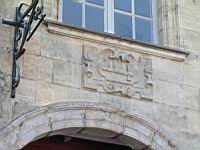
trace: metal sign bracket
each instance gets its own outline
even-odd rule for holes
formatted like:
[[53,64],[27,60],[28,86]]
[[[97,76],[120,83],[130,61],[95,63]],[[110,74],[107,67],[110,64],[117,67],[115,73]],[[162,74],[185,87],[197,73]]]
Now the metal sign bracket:
[[[14,41],[13,54],[12,76],[11,96],[11,98],[15,98],[16,88],[18,87],[20,80],[20,69],[18,63],[17,65],[17,60],[23,55],[25,51],[24,46],[25,42],[30,40],[33,35],[40,25],[46,16],[46,14],[43,14],[43,1],[41,0],[41,6],[38,6],[38,4],[39,0],[32,0],[31,4],[29,5],[25,3],[21,3],[18,8],[17,6],[16,9],[16,13],[15,20],[13,21],[3,19],[2,22],[4,24],[9,25],[15,27]],[[37,20],[37,24],[34,27],[32,31],[31,28],[31,27],[34,21],[35,23]],[[22,11],[22,7],[23,8],[26,7],[25,11]]]

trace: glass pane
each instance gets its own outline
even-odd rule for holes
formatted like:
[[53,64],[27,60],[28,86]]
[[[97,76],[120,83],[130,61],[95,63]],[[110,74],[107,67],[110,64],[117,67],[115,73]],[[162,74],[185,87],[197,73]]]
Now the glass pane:
[[152,25],[151,21],[138,18],[135,19],[136,23],[135,21],[136,25],[135,27],[136,29],[136,39],[139,40],[146,42],[150,42],[154,41],[152,39]]
[[86,0],[86,2],[87,2],[99,5],[104,6],[104,0]]
[[73,2],[73,0],[63,0],[63,23],[71,24],[73,25],[82,26],[82,5],[79,3]]
[[149,17],[153,16],[151,14],[151,6],[152,8],[151,0],[135,0],[135,14],[138,15]]
[[114,17],[115,21],[114,22],[115,34],[120,36],[132,38],[132,17],[130,16],[125,15],[117,13],[115,13]]
[[104,9],[100,9],[95,7],[87,6],[86,7],[86,26],[87,28],[102,32],[104,32]]
[[132,0],[114,0],[114,7],[115,9],[124,11],[129,12],[131,13],[132,11]]

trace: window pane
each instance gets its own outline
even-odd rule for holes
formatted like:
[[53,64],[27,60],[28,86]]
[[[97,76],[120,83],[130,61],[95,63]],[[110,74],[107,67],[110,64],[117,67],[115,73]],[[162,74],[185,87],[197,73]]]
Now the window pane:
[[138,15],[149,17],[153,16],[151,14],[151,9],[152,5],[151,4],[151,0],[135,0],[135,14]]
[[114,16],[115,22],[114,20],[115,28],[114,26],[115,30],[115,34],[120,36],[132,38],[132,17],[130,16],[125,15],[117,13],[116,12]]
[[104,6],[104,0],[86,0],[86,2],[87,2],[99,5]]
[[95,7],[86,6],[86,26],[87,28],[102,32],[104,31],[104,9],[100,9]]
[[82,5],[79,3],[73,2],[73,0],[63,0],[63,22],[69,24],[80,26],[82,26]]
[[136,27],[135,25],[136,29],[136,39],[139,40],[146,42],[150,42],[153,41],[152,38],[152,25],[151,21],[138,18],[135,19],[136,23]]
[[130,12],[131,14],[132,10],[132,0],[114,0],[114,8],[120,10],[128,12]]

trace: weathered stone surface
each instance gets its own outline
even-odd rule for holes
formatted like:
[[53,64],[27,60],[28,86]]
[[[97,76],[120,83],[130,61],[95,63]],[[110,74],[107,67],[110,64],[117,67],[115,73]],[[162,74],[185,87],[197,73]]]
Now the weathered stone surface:
[[157,112],[158,114],[157,109],[157,103],[148,102],[144,101],[142,101],[135,99],[131,99],[130,104],[130,113],[137,114],[141,115],[151,120],[156,122],[155,119],[156,121]]
[[26,55],[25,55],[22,69],[22,77],[27,78],[25,79],[35,80],[39,80],[43,81],[52,82],[53,74],[53,61],[50,59],[34,55],[30,55],[28,54]]
[[67,99],[67,91],[65,87],[61,86],[48,83],[44,82],[38,82],[36,86],[37,86],[36,93],[36,104],[41,105],[46,105],[44,104],[52,103],[57,100],[58,101],[62,101]]
[[102,103],[111,105],[118,109],[126,112],[130,112],[132,108],[131,106],[131,102],[132,100],[128,98],[121,97],[109,94],[101,93],[100,94],[100,102]]
[[75,101],[73,102],[77,101],[81,101],[84,102],[82,101],[89,102],[99,102],[99,93],[97,92],[89,91],[81,89],[69,88],[67,90],[68,95],[67,98],[69,101]]
[[36,86],[37,86],[36,93],[36,103],[39,105],[45,105],[50,103],[54,103],[64,101],[72,101],[76,102],[80,101],[91,102],[99,102],[99,93],[97,92],[93,92],[81,89],[72,88],[64,86],[52,84],[47,83],[43,82],[38,82]]
[[[163,128],[165,128],[174,132],[174,134],[172,138],[179,138],[174,136],[180,136],[175,133],[181,131],[186,132],[191,134],[195,134],[199,132],[200,127],[198,117],[199,119],[200,115],[198,111],[194,111],[190,109],[187,109],[178,107],[174,107],[167,105],[163,104],[159,104],[158,107],[157,120],[156,122]],[[175,126],[174,124],[175,122]]]
[[26,50],[26,53],[39,56],[40,54],[41,56],[41,46],[42,42],[40,42],[44,39],[41,38],[41,34],[42,34],[40,30],[39,28],[34,34],[34,37],[33,35],[29,42],[25,43],[25,46],[24,46]]
[[178,143],[177,145],[179,145],[177,146],[181,148],[179,149],[193,149],[195,150],[198,149],[196,150],[200,149],[200,146],[197,144],[195,143],[198,143],[200,139],[200,137],[199,133],[195,133],[193,134],[186,132],[179,132],[179,138],[177,139]]
[[81,83],[82,79],[81,74],[81,65],[72,63],[72,62],[55,61],[54,60],[53,75],[53,83],[61,85],[69,86],[72,87],[81,88]]
[[42,38],[44,41],[42,42],[41,51],[41,56],[42,56],[55,59],[57,60],[70,61],[76,63],[81,63],[82,51],[82,44],[74,41],[72,39],[71,41],[62,37],[57,37],[59,36],[52,35],[48,33],[44,33],[42,36]]
[[200,83],[200,78],[199,74],[200,72],[200,68],[195,66],[199,66],[200,63],[198,58],[198,62],[193,56],[193,60],[188,62],[189,63],[185,65],[184,68],[184,82],[185,84],[198,87],[197,85]]
[[163,81],[176,83],[180,84],[184,82],[184,64],[181,62],[172,61],[167,59],[158,58],[154,58],[153,64],[153,68],[154,74],[155,79],[163,80]]
[[12,54],[5,50],[0,49],[0,61],[1,59],[0,67],[0,71],[8,75],[8,74],[11,75],[12,69]]
[[26,101],[31,104],[35,104],[35,100],[36,88],[36,83],[34,81],[25,79],[22,78],[21,80],[21,84],[19,84],[19,87],[17,89],[17,94],[16,99],[24,101]]
[[[1,50],[3,50],[12,51],[13,43],[13,37],[14,33],[13,35],[14,29],[12,27],[3,25],[0,25],[0,36],[1,34],[0,39],[1,43],[0,46]],[[1,12],[0,14],[2,14]],[[1,18],[3,18],[2,16]]]
[[155,101],[161,103],[172,105],[178,107],[191,108],[189,109],[199,110],[200,108],[199,92],[199,88],[194,87],[182,84],[177,84],[159,80],[156,80],[156,85],[155,89],[156,93],[155,94]]

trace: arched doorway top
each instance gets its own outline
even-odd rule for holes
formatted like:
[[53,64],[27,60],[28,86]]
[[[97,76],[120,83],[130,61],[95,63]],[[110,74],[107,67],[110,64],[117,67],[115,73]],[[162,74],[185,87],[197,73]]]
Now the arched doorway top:
[[64,129],[75,128],[83,129],[88,128],[94,128],[109,131],[117,134],[112,138],[117,138],[128,146],[136,148],[140,148],[144,146],[154,150],[172,150],[176,149],[175,145],[165,136],[160,132],[158,127],[153,123],[147,119],[143,117],[136,114],[127,114],[108,105],[99,103],[74,102],[67,102],[63,103],[50,104],[46,106],[38,107],[32,109],[18,116],[7,124],[0,128],[0,147],[4,150],[10,149],[11,150],[17,150],[23,147],[27,144],[36,139],[47,136],[51,135],[53,133]]

